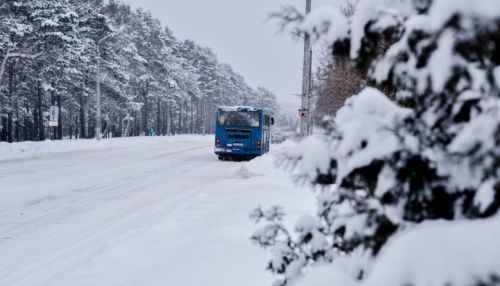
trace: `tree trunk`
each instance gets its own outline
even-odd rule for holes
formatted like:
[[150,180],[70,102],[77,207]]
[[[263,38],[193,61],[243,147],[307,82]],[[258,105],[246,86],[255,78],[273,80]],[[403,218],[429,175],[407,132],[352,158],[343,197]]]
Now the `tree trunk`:
[[74,138],[77,139],[79,138],[79,118],[78,114],[75,114],[74,119],[75,120],[74,123]]
[[[35,98],[35,101],[33,105],[33,121],[32,140],[35,141],[38,139],[39,129],[38,131],[39,126],[38,119],[39,119],[38,115],[37,102],[37,95]],[[38,90],[35,91],[35,89],[38,89],[37,83],[35,82],[34,81],[32,92],[33,90],[33,94],[37,94]]]
[[[169,108],[169,120],[170,124],[169,125],[170,133],[171,135],[175,135],[176,131],[175,122],[175,115],[174,108],[175,107],[171,106]],[[171,104],[172,106],[172,103]]]
[[[51,106],[55,106],[56,104],[56,98],[54,93],[55,93],[53,89],[52,88],[51,95]],[[56,140],[57,138],[57,127],[53,126],[55,127],[52,127],[52,140]]]
[[140,113],[141,112],[137,111],[134,116],[137,119],[134,122],[134,136],[140,136],[141,130],[140,122],[139,117]]
[[88,138],[88,121],[86,115],[86,107],[85,86],[85,79],[83,76],[80,83],[80,112],[80,121],[79,119],[80,127],[80,138],[84,139]]
[[68,120],[69,124],[69,139],[72,140],[73,138],[73,120],[72,122],[73,116],[72,107],[69,107],[69,122]]
[[183,102],[181,101],[179,105],[179,112],[178,129],[178,133],[182,133],[182,127],[183,115],[182,117],[183,113]]
[[59,94],[57,97],[57,105],[59,110],[58,117],[57,135],[57,138],[58,140],[62,140],[63,135],[62,116],[62,106],[61,97]]
[[184,130],[182,131],[186,134],[189,133],[190,126],[189,125],[189,117],[190,115],[188,111],[189,107],[189,103],[188,100],[185,100],[184,103],[184,119],[183,126]]
[[[28,140],[33,141],[33,127],[31,122],[31,118],[29,116],[25,116],[24,123],[23,136],[23,140]],[[27,114],[30,114],[30,108],[27,100],[25,103],[25,106]]]
[[165,107],[164,114],[164,135],[169,136],[170,134],[170,113],[169,104],[167,100],[167,106]]
[[39,133],[38,134],[38,139],[41,141],[45,140],[45,134],[43,116],[43,108],[42,103],[43,105],[42,98],[42,92],[41,81],[38,81],[37,101],[38,126],[37,128]]
[[161,114],[162,119],[161,126],[161,135],[164,136],[166,135],[166,122],[167,124],[166,117],[166,110],[165,105],[162,105]]
[[205,135],[207,130],[207,126],[206,111],[206,105],[207,101],[206,97],[203,97],[202,101],[201,112],[202,113],[201,116],[202,120],[201,124],[203,131],[202,129],[202,134]]
[[171,134],[171,120],[170,105],[171,105],[170,101],[167,101],[166,114],[166,133],[169,137]]
[[202,116],[203,116],[202,112],[203,104],[203,98],[199,98],[197,101],[197,107],[196,120],[197,132],[198,134],[202,134],[203,132],[203,120]]
[[13,107],[14,77],[14,64],[12,64],[9,70],[8,94],[9,96],[8,102],[9,110],[8,108],[7,123],[7,141],[10,143],[14,142],[13,141]]
[[195,100],[193,95],[191,98],[190,115],[190,121],[191,119],[190,126],[190,133],[193,134],[194,134],[194,126],[195,128],[194,119],[194,102]]
[[19,112],[19,99],[16,88],[16,76],[14,73],[13,80],[13,98],[14,102],[15,118],[15,130],[14,135],[16,143],[21,141],[21,120]]
[[157,127],[156,134],[157,136],[161,135],[162,118],[161,114],[162,110],[161,105],[161,101],[159,97],[157,99],[157,120],[156,129]]
[[3,141],[7,141],[7,133],[6,129],[7,123],[7,118],[3,117],[0,117],[0,122],[1,126],[0,131],[0,142]]
[[149,136],[148,124],[149,114],[149,109],[148,90],[148,83],[146,83],[146,87],[144,88],[143,95],[143,104],[144,102],[143,109],[143,115],[142,128],[142,132],[145,134],[143,135]]

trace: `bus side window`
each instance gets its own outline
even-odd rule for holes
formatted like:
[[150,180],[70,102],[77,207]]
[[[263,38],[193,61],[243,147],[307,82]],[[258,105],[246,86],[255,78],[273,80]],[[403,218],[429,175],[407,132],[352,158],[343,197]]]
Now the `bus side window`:
[[269,126],[270,122],[269,117],[268,115],[265,115],[265,126]]

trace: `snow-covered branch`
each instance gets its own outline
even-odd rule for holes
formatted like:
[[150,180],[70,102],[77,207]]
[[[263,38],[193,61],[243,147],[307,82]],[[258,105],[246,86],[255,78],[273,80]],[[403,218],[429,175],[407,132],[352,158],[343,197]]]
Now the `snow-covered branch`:
[[34,54],[30,54],[19,52],[14,52],[9,49],[6,54],[2,62],[2,63],[0,71],[0,84],[3,80],[3,75],[5,71],[6,66],[9,59],[15,58],[30,59],[35,59],[41,56],[45,53],[45,49],[39,52]]

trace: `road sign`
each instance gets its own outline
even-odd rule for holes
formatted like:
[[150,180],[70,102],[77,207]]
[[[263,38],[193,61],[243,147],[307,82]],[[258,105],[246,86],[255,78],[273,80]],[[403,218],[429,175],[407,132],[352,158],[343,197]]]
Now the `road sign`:
[[307,110],[305,109],[301,109],[297,110],[299,111],[299,116],[302,117],[306,117],[307,113]]
[[49,116],[49,126],[52,127],[57,127],[58,125],[59,114],[59,110],[58,106],[52,106],[50,107]]

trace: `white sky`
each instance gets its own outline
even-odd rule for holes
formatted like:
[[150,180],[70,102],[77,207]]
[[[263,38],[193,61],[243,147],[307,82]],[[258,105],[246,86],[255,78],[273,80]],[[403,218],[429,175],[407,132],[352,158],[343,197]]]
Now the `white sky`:
[[[253,87],[263,86],[273,91],[281,101],[298,102],[298,97],[293,95],[299,94],[301,90],[303,43],[292,39],[288,34],[277,34],[278,27],[275,21],[266,21],[270,13],[279,11],[282,6],[292,4],[301,10],[305,9],[305,0],[156,0],[122,0],[126,3],[149,10],[154,17],[158,18],[173,31],[175,36],[180,39],[192,39],[202,45],[212,48],[222,62],[229,63],[239,73],[243,75],[249,84]],[[313,8],[325,3],[329,0],[313,0]]]

